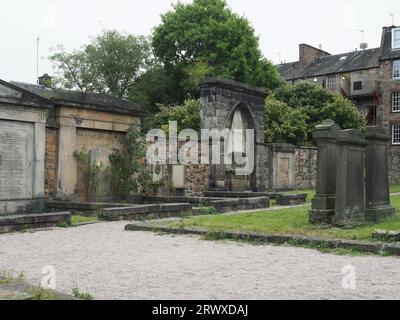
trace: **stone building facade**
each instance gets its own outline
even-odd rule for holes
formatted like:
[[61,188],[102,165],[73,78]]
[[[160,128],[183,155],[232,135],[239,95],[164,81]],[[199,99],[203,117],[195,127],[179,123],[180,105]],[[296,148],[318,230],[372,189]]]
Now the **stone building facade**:
[[46,118],[54,107],[53,102],[47,99],[42,98],[9,83],[0,80],[0,215],[20,214],[43,211],[45,207],[45,152]]
[[[134,103],[108,96],[82,93],[51,88],[40,85],[35,85],[20,83],[12,83],[15,87],[52,102],[53,108],[49,111],[45,121],[46,128],[44,141],[45,149],[45,194],[48,199],[64,200],[85,202],[90,201],[111,201],[112,193],[110,189],[109,156],[114,150],[120,148],[120,140],[132,124],[140,127],[142,115],[141,106]],[[87,170],[91,170],[92,166],[98,163],[104,168],[98,176],[98,189],[94,200],[87,188]],[[88,163],[80,164],[75,155],[81,151],[88,154]]]
[[279,68],[282,77],[292,83],[304,80],[312,81],[334,92],[338,92],[355,102],[369,125],[377,125],[386,127],[391,132],[392,140],[389,150],[390,178],[392,183],[400,183],[400,73],[400,27],[392,26],[383,28],[380,47],[372,49],[334,55],[305,44],[300,45],[300,56],[297,62],[281,64]]

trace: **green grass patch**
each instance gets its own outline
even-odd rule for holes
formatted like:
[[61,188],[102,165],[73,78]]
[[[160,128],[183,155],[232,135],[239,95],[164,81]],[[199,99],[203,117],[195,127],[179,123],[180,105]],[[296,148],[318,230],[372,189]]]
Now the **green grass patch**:
[[93,300],[93,296],[89,293],[82,292],[78,289],[80,288],[75,288],[74,287],[73,292],[74,297],[83,300]]
[[400,193],[400,185],[391,185],[390,188],[390,193]]
[[262,211],[254,213],[248,213],[229,215],[203,216],[186,218],[182,221],[177,221],[157,222],[160,224],[175,227],[198,228],[205,228],[212,232],[225,231],[258,232],[270,234],[312,236],[316,237],[345,239],[356,240],[373,240],[372,235],[376,229],[392,231],[400,230],[400,196],[391,196],[392,204],[397,210],[396,215],[377,224],[367,223],[352,229],[348,229],[330,228],[326,226],[318,225],[311,225],[309,222],[309,206],[268,211]]
[[71,218],[71,224],[72,226],[76,226],[81,224],[83,223],[87,223],[98,222],[99,220],[99,218],[97,217],[89,217],[78,215],[72,215]]

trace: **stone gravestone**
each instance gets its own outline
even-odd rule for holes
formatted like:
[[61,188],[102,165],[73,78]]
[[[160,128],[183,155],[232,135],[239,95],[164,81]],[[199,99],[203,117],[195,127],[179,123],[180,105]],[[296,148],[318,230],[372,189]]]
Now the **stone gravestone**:
[[352,129],[340,131],[338,140],[337,159],[336,157],[337,165],[336,196],[335,214],[332,218],[332,225],[339,226],[350,226],[357,225],[365,221],[365,158],[367,142],[364,134],[357,130]]
[[386,129],[382,127],[368,127],[366,134],[366,139],[368,143],[366,154],[366,219],[370,221],[376,222],[395,213],[395,209],[390,206],[389,175],[388,170],[388,142],[390,141],[390,137]]
[[317,173],[316,195],[312,202],[312,208],[310,211],[310,223],[317,224],[325,224],[330,222],[330,218],[335,214],[336,188],[337,140],[341,128],[331,120],[325,120],[322,124],[317,126],[313,134],[313,136],[318,148]]

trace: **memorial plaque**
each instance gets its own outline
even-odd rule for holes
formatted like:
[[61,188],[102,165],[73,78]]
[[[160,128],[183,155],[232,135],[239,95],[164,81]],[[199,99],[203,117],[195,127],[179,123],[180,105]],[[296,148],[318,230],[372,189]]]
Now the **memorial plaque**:
[[0,200],[9,200],[32,199],[33,191],[33,185],[32,181],[33,175],[33,149],[34,129],[33,124],[0,120]]

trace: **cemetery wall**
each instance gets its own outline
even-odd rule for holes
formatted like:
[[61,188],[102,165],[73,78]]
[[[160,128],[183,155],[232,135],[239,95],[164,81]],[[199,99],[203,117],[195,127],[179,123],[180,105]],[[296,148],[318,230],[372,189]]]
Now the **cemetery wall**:
[[311,189],[316,186],[317,164],[317,149],[310,147],[296,147],[295,150],[294,173],[294,187],[297,189]]
[[389,173],[390,183],[393,184],[400,184],[400,148],[397,146],[393,146],[389,148]]

